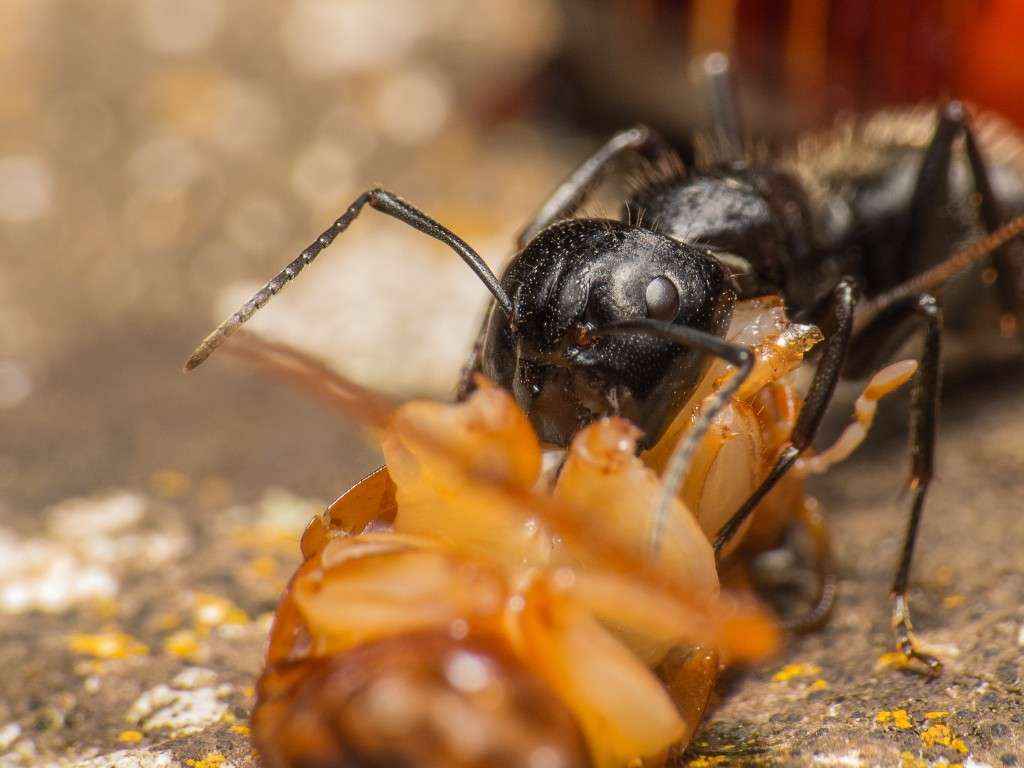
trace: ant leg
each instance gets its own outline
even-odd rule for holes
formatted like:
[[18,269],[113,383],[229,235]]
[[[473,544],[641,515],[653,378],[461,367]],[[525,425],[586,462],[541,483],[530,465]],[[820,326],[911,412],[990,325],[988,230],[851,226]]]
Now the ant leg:
[[340,234],[345,231],[366,205],[399,220],[447,245],[473,270],[488,289],[507,316],[511,316],[511,303],[500,283],[483,259],[463,240],[439,223],[392,193],[375,187],[361,194],[332,225],[238,310],[205,338],[186,363],[185,370],[192,370],[205,361],[218,345],[262,307],[309,264]]
[[854,310],[859,297],[856,283],[850,278],[843,278],[834,290],[829,311],[826,345],[817,366],[811,385],[791,434],[789,444],[781,453],[769,474],[718,532],[714,542],[715,554],[719,556],[755,508],[785,474],[804,450],[811,444],[833,395],[836,385],[844,367],[853,329]]
[[834,608],[838,592],[838,578],[829,529],[817,501],[811,497],[806,497],[797,514],[797,520],[804,528],[811,540],[815,553],[815,572],[817,579],[817,592],[815,601],[811,608],[803,614],[782,622],[783,626],[790,631],[799,634],[810,632],[823,626],[828,620]]
[[617,133],[592,155],[580,164],[555,190],[536,212],[532,220],[520,233],[517,239],[517,248],[522,249],[541,231],[556,221],[571,216],[579,207],[602,179],[611,163],[619,157],[631,151],[652,162],[671,154],[672,150],[660,135],[646,126],[639,125]]
[[[1003,324],[1021,339],[1024,332],[1024,244],[1014,240],[993,252],[992,258],[996,271],[996,284],[1004,315]],[[970,124],[965,117],[964,132],[966,152],[980,200],[979,213],[986,229],[990,234],[1009,220],[990,183],[987,164],[982,156]]]
[[743,136],[743,124],[736,95],[731,63],[727,55],[721,52],[713,52],[704,58],[703,69],[708,82],[713,131],[722,159],[733,161],[743,160],[745,155],[745,144]]
[[638,332],[648,333],[684,346],[700,349],[724,360],[736,368],[736,373],[719,389],[707,398],[699,414],[684,439],[674,448],[664,472],[662,496],[654,512],[653,523],[650,528],[649,549],[655,556],[660,546],[660,540],[671,505],[676,498],[693,452],[716,417],[748,378],[754,366],[754,354],[746,347],[690,327],[649,319],[637,319],[616,322],[593,331],[593,336]]
[[[903,252],[912,259],[932,250],[927,242],[929,224],[943,211],[948,200],[949,175],[954,143],[958,136],[963,135],[967,159],[980,202],[979,215],[985,229],[990,235],[1009,220],[991,185],[988,168],[974,134],[967,108],[960,101],[950,101],[940,109],[935,131],[926,151],[913,194],[910,211],[910,226]],[[997,289],[1008,327],[1019,334],[1024,330],[1024,244],[1012,240],[996,249],[992,256],[997,276]],[[903,280],[920,271],[911,261],[907,261],[909,272],[902,275]]]
[[949,179],[955,139],[965,130],[966,111],[961,103],[953,101],[946,104],[939,109],[935,130],[925,150],[921,165],[918,171],[909,207],[909,224],[899,251],[903,258],[898,266],[903,272],[895,276],[900,282],[921,271],[923,266],[917,262],[923,254],[934,252],[936,243],[929,243],[929,236],[936,237],[934,226],[940,217],[944,216],[949,199]]
[[907,593],[910,569],[925,497],[933,475],[936,423],[940,385],[940,358],[942,321],[941,310],[934,297],[925,293],[892,303],[874,318],[857,337],[855,351],[851,354],[848,372],[852,375],[906,339],[907,333],[924,323],[924,343],[912,390],[910,427],[911,435],[911,471],[910,484],[913,496],[899,564],[892,586],[893,622],[897,647],[907,658],[923,662],[933,676],[941,670],[941,661],[921,651],[913,634]]

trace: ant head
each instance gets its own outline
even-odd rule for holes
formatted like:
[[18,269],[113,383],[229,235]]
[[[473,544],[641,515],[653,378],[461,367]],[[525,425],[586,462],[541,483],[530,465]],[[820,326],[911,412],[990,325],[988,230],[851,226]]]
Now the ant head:
[[727,272],[704,251],[650,231],[609,220],[581,219],[559,223],[542,232],[513,260],[501,281],[513,304],[511,319],[495,307],[488,319],[481,352],[483,373],[511,389],[544,441],[564,447],[583,425],[603,416],[624,415],[644,431],[643,447],[654,444],[701,379],[709,361],[703,352],[642,332],[602,335],[601,329],[621,321],[651,318],[722,336],[730,318],[735,298]]

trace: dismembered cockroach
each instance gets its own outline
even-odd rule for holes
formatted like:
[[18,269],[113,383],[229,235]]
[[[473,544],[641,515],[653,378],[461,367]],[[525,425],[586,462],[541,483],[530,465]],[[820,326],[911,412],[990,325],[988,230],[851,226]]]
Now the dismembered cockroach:
[[[533,427],[508,392],[480,377],[472,394],[456,405],[413,401],[396,409],[286,346],[238,333],[224,348],[304,388],[380,430],[386,462],[312,521],[300,542],[304,559],[278,606],[252,720],[254,740],[268,765],[476,765],[622,766],[660,763],[672,749],[684,748],[698,725],[722,663],[763,658],[776,644],[775,624],[751,600],[720,590],[714,555],[707,535],[686,505],[674,500],[665,515],[665,544],[654,557],[646,549],[652,507],[664,490],[655,472],[635,453],[640,431],[623,418],[603,418],[581,429],[553,473]],[[765,346],[800,358],[802,347],[772,339]],[[766,354],[754,366],[765,375],[780,355]]]
[[[430,748],[410,740],[402,753],[385,727],[398,701],[413,702],[391,735],[444,731],[428,714],[454,683],[434,668],[461,647],[450,624],[478,626],[468,643],[501,636],[506,646],[490,660],[493,681],[537,674],[541,688],[522,680],[521,703],[547,685],[583,734],[577,746],[543,742],[566,760],[609,766],[656,760],[693,732],[721,653],[742,656],[721,632],[707,601],[719,593],[716,560],[741,562],[741,553],[774,545],[791,522],[803,523],[815,541],[820,583],[816,602],[799,623],[812,626],[826,617],[835,593],[827,535],[801,479],[847,456],[863,438],[879,398],[912,378],[910,517],[892,590],[897,649],[936,674],[941,663],[920,648],[913,634],[906,591],[917,530],[933,466],[943,312],[933,293],[977,264],[993,262],[1006,331],[1020,327],[1024,262],[1017,236],[1024,228],[1024,147],[1008,128],[953,101],[937,110],[892,112],[845,125],[773,159],[757,159],[740,136],[730,86],[718,66],[711,81],[718,116],[707,162],[685,169],[657,133],[642,126],[618,133],[566,179],[522,232],[518,250],[499,281],[476,252],[455,234],[390,192],[376,188],[363,193],[319,238],[201,344],[185,366],[193,369],[349,226],[367,204],[447,244],[473,269],[494,297],[454,406],[411,404],[383,419],[387,467],[355,487],[306,533],[304,563],[280,606],[255,722],[262,751],[278,764],[419,764]],[[551,607],[559,578],[589,585],[570,596],[567,611],[588,627],[610,627],[615,642],[658,671],[682,720],[677,723],[651,699],[632,701],[633,715],[609,702],[596,715],[585,699],[602,691],[563,641],[525,631],[501,609],[459,601],[477,589],[460,581],[465,561],[498,568],[492,591],[547,616],[545,626],[578,627]],[[873,376],[857,406],[857,420],[831,449],[806,456],[841,376],[859,379],[882,363],[915,331],[924,334],[920,359],[893,364]],[[589,553],[598,539],[635,566],[636,588],[670,583],[687,595],[675,613],[644,599],[625,609],[626,593],[592,587],[615,558],[583,554],[562,543],[558,520],[575,523],[575,543]],[[299,354],[247,337],[234,350],[338,403],[352,399],[349,385]],[[571,218],[617,159],[633,155],[640,178],[619,219]],[[355,683],[343,669],[391,669],[406,685],[377,711],[363,697],[372,680]],[[528,729],[517,710],[500,719],[533,746],[563,716],[553,710]],[[626,729],[645,708],[664,714],[662,730]],[[817,358],[805,395],[792,377],[807,353]],[[417,657],[409,643],[422,627],[445,628]],[[466,764],[502,764],[486,751],[459,753]],[[429,553],[408,570],[378,560]],[[682,682],[659,666],[672,657],[689,671]],[[436,575],[435,590],[409,591],[426,572]],[[988,234],[957,252],[948,246],[978,232]],[[400,620],[434,605],[427,624]],[[665,614],[687,626],[652,630]],[[610,648],[603,635],[584,633],[592,647]],[[542,472],[544,447],[562,453]],[[416,599],[382,608],[396,593]],[[610,728],[613,711],[625,730]]]

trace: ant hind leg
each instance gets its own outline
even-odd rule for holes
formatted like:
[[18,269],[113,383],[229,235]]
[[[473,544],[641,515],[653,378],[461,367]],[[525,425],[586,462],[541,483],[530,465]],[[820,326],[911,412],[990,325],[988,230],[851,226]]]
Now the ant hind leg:
[[[950,170],[956,138],[963,136],[966,157],[979,201],[978,214],[986,233],[991,234],[1011,220],[992,187],[988,165],[976,138],[967,107],[963,103],[953,100],[940,107],[935,131],[925,153],[910,205],[909,226],[903,250],[908,257],[905,268],[913,272],[917,256],[932,250],[931,245],[942,245],[928,240],[937,215],[944,211],[949,197]],[[1003,332],[1024,338],[1024,244],[1015,238],[995,250],[991,258],[996,271],[996,287],[1003,314]],[[906,279],[912,275],[908,272],[901,276]]]

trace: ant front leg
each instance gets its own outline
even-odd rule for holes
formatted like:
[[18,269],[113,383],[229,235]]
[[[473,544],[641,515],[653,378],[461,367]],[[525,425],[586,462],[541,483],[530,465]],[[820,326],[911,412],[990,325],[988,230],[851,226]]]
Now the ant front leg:
[[927,491],[933,476],[937,413],[939,397],[942,317],[939,305],[931,294],[921,294],[894,303],[876,315],[855,339],[847,373],[854,377],[907,338],[907,332],[923,324],[924,342],[919,365],[914,379],[910,418],[911,446],[911,469],[910,484],[913,496],[899,564],[892,587],[893,621],[897,648],[908,658],[923,662],[931,675],[939,674],[942,665],[939,660],[921,650],[913,634],[907,590],[913,554]]
[[610,164],[618,158],[628,153],[634,153],[645,159],[653,162],[672,154],[672,150],[660,135],[647,126],[640,125],[618,132],[567,177],[537,211],[532,220],[520,233],[517,240],[518,249],[522,249],[540,232],[555,222],[573,215],[604,177]]
[[783,450],[769,474],[718,532],[714,542],[716,557],[720,555],[758,505],[786,473],[805,449],[812,443],[833,395],[836,385],[844,367],[853,329],[854,311],[860,295],[855,281],[844,277],[834,289],[826,323],[827,341],[796,423],[790,436],[789,445]]

